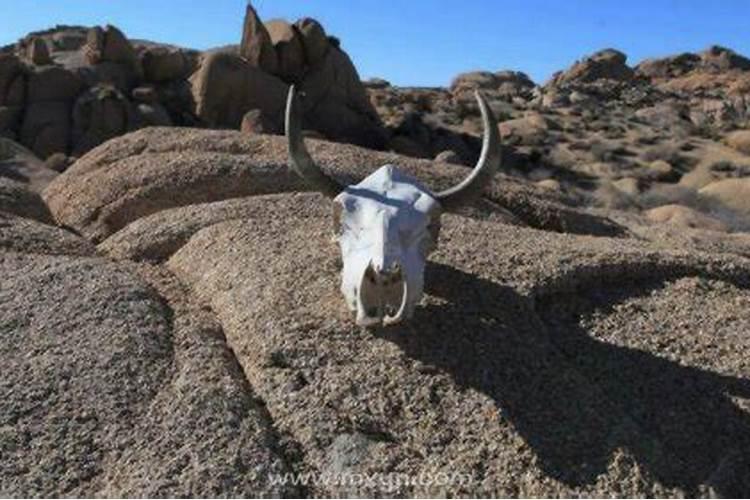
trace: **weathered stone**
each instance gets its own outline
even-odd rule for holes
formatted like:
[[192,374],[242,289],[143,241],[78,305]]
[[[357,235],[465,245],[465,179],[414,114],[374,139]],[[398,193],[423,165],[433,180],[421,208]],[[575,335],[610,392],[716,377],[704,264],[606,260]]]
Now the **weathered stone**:
[[53,179],[57,176],[56,172],[48,168],[43,161],[38,158],[34,153],[21,145],[7,138],[0,137],[0,176],[23,183],[30,190],[38,193],[42,191],[49,183]]
[[307,126],[341,142],[346,142],[382,150],[385,142],[385,134],[377,114],[371,104],[357,72],[349,57],[339,49],[331,48],[320,66],[312,69],[300,86],[300,91],[305,94],[302,103],[305,122]]
[[72,101],[81,91],[83,87],[83,83],[79,77],[73,72],[57,66],[44,66],[46,67],[36,68],[30,73],[28,82],[27,99],[28,103],[35,103],[51,101],[66,102]]
[[39,66],[52,64],[52,62],[46,42],[41,37],[33,37],[28,46],[26,55],[27,59],[35,65]]
[[268,32],[278,58],[278,67],[275,73],[281,78],[288,83],[299,83],[304,75],[305,71],[305,52],[301,36],[294,25],[280,19],[266,22],[265,27]]
[[576,63],[569,69],[556,75],[552,80],[552,85],[559,85],[567,83],[587,83],[602,79],[606,79],[620,81],[630,81],[634,76],[634,71],[626,65],[626,56],[621,52],[614,49],[605,49],[585,58],[581,61]]
[[192,496],[299,496],[293,487],[273,484],[271,477],[289,472],[268,421],[222,339],[223,333],[211,315],[191,305],[179,284],[166,273],[153,269],[114,264],[99,258],[49,256],[0,252],[0,332],[0,360],[5,370],[0,385],[3,403],[0,413],[0,444],[4,452],[0,457],[4,493],[13,496]]
[[53,154],[60,152],[67,153],[69,149],[69,144],[71,129],[71,104],[63,101],[46,101],[42,102],[32,102],[26,107],[20,131],[20,142],[31,150],[39,157],[44,159]]
[[89,30],[86,46],[84,50],[90,64],[97,64],[101,62],[110,62],[136,66],[138,60],[134,49],[123,33],[118,29],[112,25],[108,25],[103,29],[97,26]]
[[196,115],[206,124],[212,127],[240,129],[242,119],[246,112],[252,109],[259,109],[272,120],[281,121],[283,114],[288,87],[284,82],[254,66],[238,56],[227,53],[214,53],[205,56],[197,72],[192,75],[191,80]]
[[143,51],[140,55],[145,80],[152,82],[160,82],[184,78],[188,76],[190,68],[187,58],[182,50],[178,49],[172,49],[165,47],[150,47]]
[[107,86],[97,86],[89,89],[76,100],[72,113],[72,149],[74,155],[79,156],[94,147],[110,139],[121,135],[134,128],[135,118],[130,104],[124,96],[115,88]]
[[707,215],[685,206],[670,204],[651,209],[645,212],[645,217],[651,221],[661,223],[667,223],[682,227],[723,232],[729,231],[727,225],[715,218]]
[[459,164],[463,164],[461,157],[454,151],[450,150],[446,150],[441,152],[434,157],[435,161],[448,163]]
[[258,109],[252,109],[246,113],[243,117],[240,129],[243,133],[254,134],[275,133],[279,133],[282,128],[278,122],[274,123],[263,115],[262,111]]
[[30,190],[24,183],[2,176],[0,176],[0,211],[43,222],[51,222],[52,218],[47,207],[38,194]]
[[[12,252],[55,255],[68,255],[91,256],[95,255],[95,249],[89,242],[71,232],[31,218],[13,215],[3,210],[2,194],[0,194],[0,252]],[[3,192],[2,182],[0,178],[0,193]]]
[[243,26],[243,32],[239,50],[240,55],[247,60],[250,65],[261,69],[268,73],[274,74],[277,73],[279,65],[275,49],[267,30],[249,1],[247,2],[246,11]]
[[[288,169],[287,138],[269,135],[250,135],[235,131],[214,131],[180,128],[148,128],[108,142],[91,151],[55,180],[44,192],[44,198],[58,223],[75,229],[97,243],[139,218],[173,207],[254,195],[307,190],[312,188]],[[519,214],[519,218],[532,226],[557,231],[617,236],[622,229],[606,219],[564,207],[558,197],[507,177],[486,189],[488,199]],[[317,162],[340,177],[345,182],[363,178],[379,166],[393,163],[434,189],[445,189],[459,183],[467,174],[466,168],[364,149],[353,146],[319,141],[309,141],[308,147]]]
[[727,145],[746,155],[750,155],[750,130],[739,130],[731,133],[727,136],[725,140]]
[[315,66],[321,63],[325,57],[330,45],[324,29],[320,23],[314,19],[310,18],[303,18],[296,21],[294,25],[301,36],[306,62],[308,66]]
[[20,61],[16,56],[9,54],[0,54],[0,106],[19,107],[24,104],[26,93],[26,83],[22,65]]
[[728,210],[735,214],[734,224],[737,228],[750,229],[750,178],[729,178],[709,184],[698,191],[701,198],[707,202],[712,210],[720,214]]

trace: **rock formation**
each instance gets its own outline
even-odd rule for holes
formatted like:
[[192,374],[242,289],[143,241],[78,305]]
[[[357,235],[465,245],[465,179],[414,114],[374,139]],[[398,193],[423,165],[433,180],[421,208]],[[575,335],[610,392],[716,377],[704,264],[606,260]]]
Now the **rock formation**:
[[[362,83],[352,60],[315,19],[263,23],[248,5],[240,46],[201,52],[127,38],[118,29],[62,26],[32,34],[0,52],[0,403],[0,496],[429,497],[746,497],[750,492],[750,365],[747,361],[750,323],[750,139],[750,69],[746,58],[723,47],[628,66],[624,53],[609,49],[583,59],[540,86],[518,71],[477,71],[458,75],[449,88],[398,88],[379,78]],[[290,172],[283,129],[284,99],[292,82],[301,90],[308,149],[320,167],[343,183],[357,182],[385,163],[394,164],[436,191],[462,180],[478,154],[481,128],[471,92],[481,89],[501,123],[503,165],[480,199],[460,213],[444,215],[438,249],[429,259],[425,295],[410,323],[374,331],[356,328],[339,295],[338,249],[331,242],[330,203]],[[376,481],[345,482],[355,473]]]

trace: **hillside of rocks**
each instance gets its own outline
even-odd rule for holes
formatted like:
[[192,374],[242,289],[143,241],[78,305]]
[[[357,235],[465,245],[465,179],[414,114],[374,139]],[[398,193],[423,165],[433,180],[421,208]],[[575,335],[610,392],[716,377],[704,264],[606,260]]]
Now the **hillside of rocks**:
[[305,127],[321,136],[374,148],[383,148],[385,134],[352,62],[334,37],[329,37],[317,20],[304,18],[292,23],[282,20],[261,21],[248,3],[240,44],[202,52],[149,41],[130,40],[115,26],[91,27],[61,26],[29,34],[17,43],[0,49],[0,135],[17,141],[45,160],[55,154],[61,171],[74,159],[111,138],[148,126],[191,126],[238,129],[251,133],[281,133],[283,126],[282,112],[289,85],[294,83],[305,96],[304,105]]
[[745,231],[750,207],[744,201],[750,162],[750,60],[725,47],[713,46],[698,54],[688,53],[629,65],[625,54],[610,48],[582,58],[544,83],[535,83],[519,70],[473,71],[456,76],[448,88],[402,88],[377,78],[362,82],[341,41],[310,17],[291,22],[280,19],[263,21],[248,3],[239,43],[202,52],[150,41],[130,40],[114,26],[88,28],[63,26],[33,33],[0,50],[0,134],[23,145],[59,173],[87,151],[110,139],[147,126],[174,126],[240,130],[246,134],[282,134],[284,101],[291,83],[301,91],[306,136],[461,165],[472,165],[479,154],[481,129],[474,91],[483,91],[499,119],[504,149],[503,173],[538,184],[575,200],[579,206],[615,209],[642,214],[657,222],[669,221],[681,227],[702,227],[724,232]]
[[[0,365],[0,497],[433,497],[747,497],[750,493],[750,225],[748,59],[721,47],[628,66],[625,55],[611,48],[586,57],[540,86],[514,70],[459,75],[447,89],[395,88],[382,79],[362,82],[340,43],[313,20],[262,22],[248,5],[241,44],[204,52],[128,38],[116,28],[61,27],[30,35],[0,55]],[[307,146],[318,165],[341,182],[356,183],[383,164],[392,163],[437,191],[463,180],[478,153],[481,128],[472,91],[481,88],[501,121],[503,164],[478,201],[444,216],[438,247],[427,263],[425,293],[412,321],[379,329],[357,328],[339,290],[341,261],[332,237],[331,203],[290,171],[280,112],[290,83],[303,87]],[[308,474],[306,482],[279,481],[293,474]]]

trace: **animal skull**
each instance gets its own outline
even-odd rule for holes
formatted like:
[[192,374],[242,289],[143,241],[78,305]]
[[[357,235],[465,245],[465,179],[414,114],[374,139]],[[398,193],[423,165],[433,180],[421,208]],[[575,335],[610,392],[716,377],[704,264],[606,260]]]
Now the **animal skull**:
[[492,177],[499,166],[500,156],[497,124],[484,98],[476,92],[485,128],[482,152],[477,165],[466,179],[453,188],[434,194],[392,165],[385,165],[356,185],[344,186],[324,173],[314,162],[304,146],[293,85],[287,99],[286,128],[291,166],[303,178],[334,200],[334,228],[341,252],[343,264],[341,288],[349,308],[356,313],[356,324],[363,326],[388,325],[410,318],[423,293],[424,271],[427,257],[437,244],[442,210],[454,210],[479,194],[484,186]]

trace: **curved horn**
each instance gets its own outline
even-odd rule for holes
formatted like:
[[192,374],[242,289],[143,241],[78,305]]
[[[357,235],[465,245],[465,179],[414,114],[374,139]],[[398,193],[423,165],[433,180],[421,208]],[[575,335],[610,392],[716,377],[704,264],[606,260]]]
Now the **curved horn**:
[[485,99],[480,92],[476,90],[475,95],[480,108],[483,122],[484,131],[482,151],[479,159],[471,174],[457,185],[447,190],[437,193],[435,196],[446,211],[452,211],[471,200],[474,196],[478,196],[499,168],[501,158],[499,133],[496,120]]
[[305,146],[302,134],[301,117],[297,109],[297,103],[294,84],[289,89],[287,101],[285,119],[285,131],[288,141],[288,150],[291,167],[297,174],[323,194],[332,198],[338,195],[345,188],[331,177],[326,174],[318,167],[310,156]]

